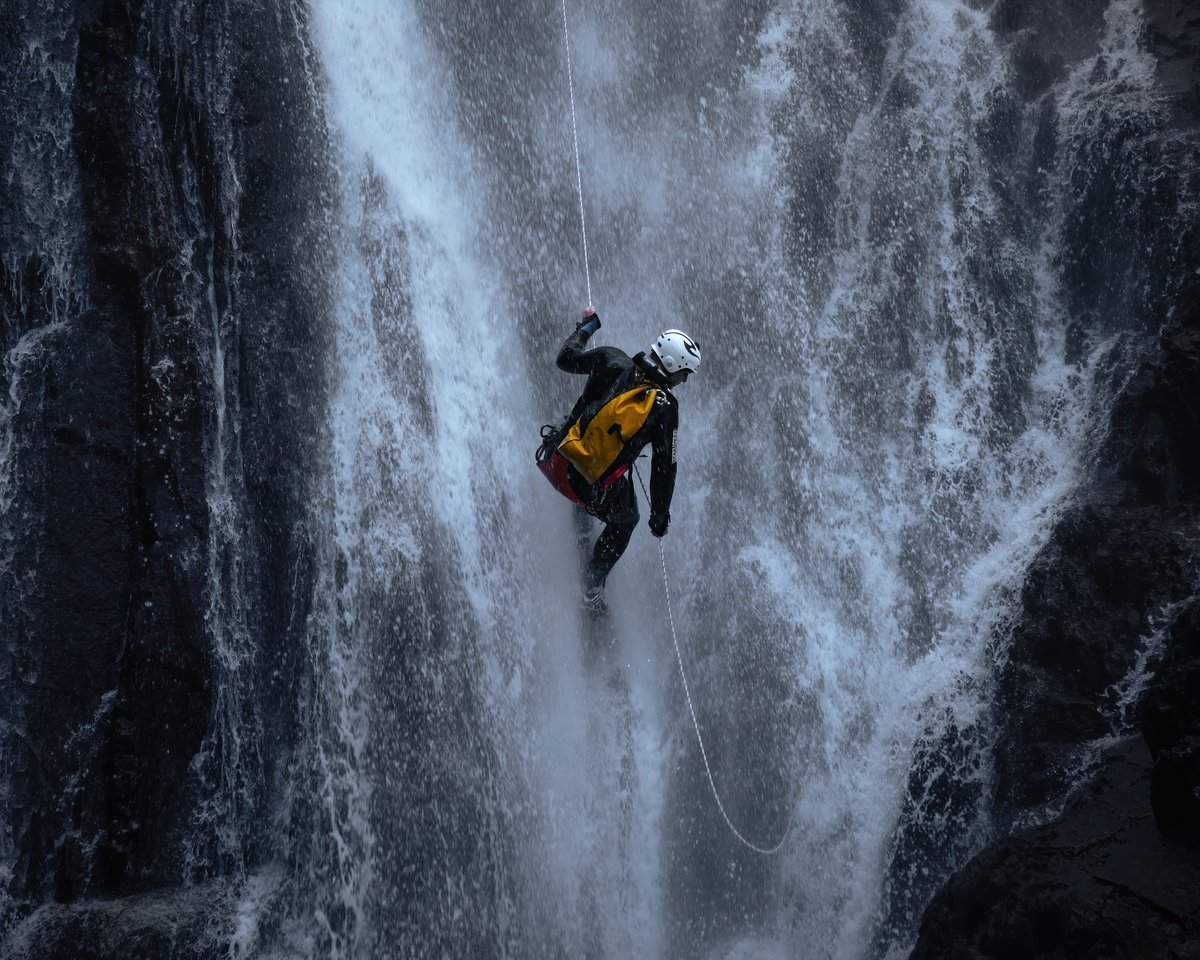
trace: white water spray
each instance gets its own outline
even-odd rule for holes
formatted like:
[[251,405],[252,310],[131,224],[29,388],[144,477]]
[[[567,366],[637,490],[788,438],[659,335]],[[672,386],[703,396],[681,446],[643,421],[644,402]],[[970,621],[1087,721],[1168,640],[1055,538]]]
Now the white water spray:
[[[388,630],[371,612],[388,591],[422,590],[421,682],[466,699],[462,729],[438,720],[442,738],[421,747],[446,783],[472,786],[470,809],[413,816],[436,831],[471,822],[486,841],[488,919],[499,954],[663,955],[675,948],[750,957],[804,949],[846,960],[905,948],[928,878],[908,884],[896,851],[922,841],[941,851],[937,870],[970,852],[986,832],[993,637],[1021,575],[1075,482],[1095,400],[1079,365],[1065,361],[1066,320],[1043,239],[1008,243],[980,127],[1009,70],[985,15],[963,4],[917,3],[903,14],[876,60],[855,46],[837,4],[779,9],[757,26],[742,73],[719,73],[728,38],[719,18],[673,21],[671,9],[633,19],[591,9],[570,20],[568,94],[588,110],[543,123],[556,60],[546,29],[527,32],[477,79],[478,55],[508,18],[363,3],[319,5],[318,40],[330,80],[330,116],[341,145],[343,310],[338,337],[342,374],[334,412],[342,636],[355,697],[378,698],[373,651]],[[517,361],[551,352],[556,343],[515,349],[495,319],[535,309],[522,287],[552,260],[516,256],[557,243],[575,249],[565,209],[582,208],[585,179],[606,332],[634,350],[668,319],[684,316],[716,362],[683,395],[680,486],[673,514],[679,629],[695,650],[696,725],[714,733],[702,759],[691,745],[686,703],[673,684],[652,555],[637,540],[609,582],[617,611],[605,661],[622,667],[601,684],[582,667],[565,509],[535,483],[527,456],[539,417],[528,386],[546,375]],[[382,864],[441,837],[387,838],[373,825],[362,864],[346,863],[364,930],[393,929]],[[484,900],[453,868],[429,917],[428,947]],[[408,756],[407,730],[380,730],[369,706],[350,737],[355,757]],[[778,864],[749,866],[718,820],[725,813],[749,837],[787,834]],[[411,811],[405,789],[384,780],[363,788],[358,807]],[[914,769],[956,786],[957,806],[912,792]],[[719,812],[691,789],[702,766],[732,791]],[[689,69],[681,71],[655,39],[658,28],[685,31]],[[565,207],[527,207],[514,182]],[[564,336],[575,306],[549,336]]]

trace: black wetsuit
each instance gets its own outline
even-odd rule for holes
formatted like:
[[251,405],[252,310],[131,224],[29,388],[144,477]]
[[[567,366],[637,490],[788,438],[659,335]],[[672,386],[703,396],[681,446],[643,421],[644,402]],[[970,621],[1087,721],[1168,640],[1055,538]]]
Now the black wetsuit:
[[[617,348],[605,346],[590,350],[585,349],[591,333],[580,328],[566,340],[557,357],[557,367],[568,372],[588,375],[587,383],[567,422],[574,423],[589,405],[631,388],[639,382],[649,382],[660,388],[660,402],[656,403],[645,423],[622,452],[617,463],[631,463],[648,443],[652,447],[650,497],[652,514],[666,514],[671,502],[676,475],[675,448],[678,420],[678,407],[666,377],[640,354],[632,358]],[[638,520],[638,509],[632,469],[604,491],[592,486],[572,467],[568,475],[576,493],[606,525],[596,543],[588,571],[589,585],[601,585],[626,548]]]

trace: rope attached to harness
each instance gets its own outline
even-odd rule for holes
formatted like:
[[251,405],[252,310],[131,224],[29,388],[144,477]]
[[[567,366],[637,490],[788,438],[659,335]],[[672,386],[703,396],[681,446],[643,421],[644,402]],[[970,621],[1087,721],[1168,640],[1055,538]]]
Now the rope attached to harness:
[[[791,830],[786,831],[774,847],[761,847],[751,842],[736,828],[726,811],[716,786],[694,708],[678,642],[671,601],[664,546],[660,538],[659,543],[665,593],[670,627],[680,675],[688,708],[690,713],[710,787],[720,813],[731,832],[746,847],[758,853],[768,855],[775,853],[781,848]],[[592,297],[581,169],[566,1],[561,3],[569,92],[576,173],[576,183],[579,207],[588,304],[592,305]],[[635,470],[649,509],[650,505],[649,497],[640,473],[635,464]]]
[[562,0],[562,13],[570,103],[575,160],[577,188],[582,238],[588,306],[593,305],[590,279],[590,269],[581,178],[581,169],[572,68],[568,29],[566,0]]
[[[659,544],[665,594],[670,628],[679,671],[687,703],[710,787],[718,809],[728,828],[743,845],[760,854],[770,855],[780,851],[791,829],[785,831],[776,844],[771,847],[761,847],[748,840],[734,825],[726,811],[716,786],[694,708],[679,646],[673,612],[665,554],[665,545],[660,537]],[[650,499],[640,472],[635,463],[635,469],[648,509],[650,509]]]

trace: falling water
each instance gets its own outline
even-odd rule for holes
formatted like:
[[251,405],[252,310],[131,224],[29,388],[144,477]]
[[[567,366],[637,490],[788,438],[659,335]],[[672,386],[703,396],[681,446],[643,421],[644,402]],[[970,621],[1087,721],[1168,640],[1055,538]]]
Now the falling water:
[[[638,352],[664,327],[681,326],[700,340],[705,365],[680,391],[679,478],[665,545],[679,641],[716,786],[732,821],[757,845],[784,844],[769,858],[747,849],[727,830],[711,792],[674,663],[658,549],[642,528],[608,582],[609,620],[592,624],[578,609],[579,565],[572,512],[531,467],[540,424],[562,417],[583,385],[552,362],[586,298],[561,9],[556,0],[441,4],[423,0],[311,0],[311,10],[279,5],[304,67],[282,73],[293,103],[310,101],[323,148],[287,171],[328,164],[329,194],[307,199],[328,249],[295,252],[329,295],[306,306],[326,327],[302,337],[286,302],[273,314],[282,373],[255,379],[250,258],[240,216],[258,182],[243,171],[229,60],[237,54],[231,10],[183,5],[153,28],[185,106],[203,104],[217,119],[204,128],[186,108],[170,178],[183,216],[164,268],[200,361],[206,523],[194,565],[213,694],[185,786],[191,804],[172,884],[230,881],[234,957],[905,957],[934,890],[971,855],[1025,812],[994,808],[996,678],[1008,655],[1006,633],[1026,570],[1088,474],[1113,399],[1155,335],[1154,264],[1175,263],[1174,237],[1195,208],[1170,166],[1182,150],[1163,121],[1139,1],[1115,0],[1080,27],[1068,69],[1036,73],[992,15],[967,0],[788,3],[568,3],[593,298],[605,324],[596,341]],[[46,144],[66,138],[72,55],[32,45],[17,64],[25,85],[42,84],[47,129],[12,140],[27,208],[0,256],[9,311],[0,415],[0,569],[10,584],[22,528],[15,516],[24,372],[83,307],[75,280],[76,168]],[[293,426],[307,415],[303,480],[294,491],[260,461],[271,429],[253,416],[278,380]],[[1151,632],[1102,708],[1123,722],[1159,647]],[[97,740],[118,698],[109,693],[70,743]],[[1152,225],[1097,246],[1105,215],[1148,223]],[[46,303],[24,310],[29,272],[40,272]],[[1,833],[0,863],[7,871],[17,852]],[[193,34],[212,40],[203,57],[184,40]],[[280,616],[255,606],[277,592]]]
[[[384,956],[466,945],[512,955],[794,955],[849,957],[902,952],[936,883],[988,836],[989,718],[998,631],[1015,588],[1074,483],[1099,408],[1088,371],[1113,345],[1103,336],[1069,352],[1070,314],[1056,263],[1075,144],[1065,136],[1056,156],[1003,157],[990,134],[1014,71],[985,14],[964,3],[919,3],[887,13],[873,38],[836,2],[759,10],[628,9],[619,2],[571,8],[585,196],[603,335],[632,353],[664,325],[685,325],[706,348],[703,374],[682,390],[681,477],[668,544],[684,642],[719,787],[737,823],[764,844],[789,831],[780,855],[761,861],[726,833],[705,784],[670,661],[656,559],[641,535],[609,583],[616,612],[605,670],[582,660],[566,507],[541,488],[527,461],[536,423],[560,415],[576,390],[549,363],[584,298],[562,42],[550,10],[318,2],[316,20],[341,178],[337,392],[331,413],[337,599],[324,634],[340,707],[340,816],[342,899],[355,913],[353,940]],[[1003,164],[1030,166],[1038,209],[1021,210]],[[1077,124],[1078,70],[1053,104],[1065,129]],[[1137,8],[1114,4],[1109,32]],[[1145,71],[1132,55],[1121,83]]]

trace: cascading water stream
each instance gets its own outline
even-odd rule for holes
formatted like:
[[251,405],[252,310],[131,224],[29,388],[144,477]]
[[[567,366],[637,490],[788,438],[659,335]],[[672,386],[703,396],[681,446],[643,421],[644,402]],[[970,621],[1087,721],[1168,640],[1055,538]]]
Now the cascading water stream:
[[[490,919],[476,923],[422,898],[428,931],[407,944],[456,943],[443,922],[522,955],[563,948],[604,955],[692,955],[718,947],[732,957],[787,955],[797,945],[842,958],[903,951],[940,876],[986,837],[994,636],[1017,582],[1071,488],[1098,408],[1087,372],[1110,344],[1067,362],[1068,314],[1055,278],[1054,211],[1013,241],[984,131],[1011,71],[985,15],[965,4],[913,3],[871,45],[836,3],[780,8],[741,23],[734,68],[722,61],[731,21],[671,8],[624,17],[617,6],[571,10],[579,137],[604,330],[628,350],[681,317],[715,361],[682,392],[681,479],[672,529],[686,641],[718,786],[732,791],[731,816],[767,836],[793,825],[779,864],[746,863],[713,815],[672,676],[652,557],[636,546],[612,576],[618,673],[606,689],[579,667],[571,565],[533,541],[566,540],[564,509],[535,487],[523,455],[546,396],[564,406],[571,384],[546,384],[542,370],[574,311],[571,132],[551,23],[511,36],[535,11],[461,11],[318,3],[317,39],[327,73],[342,176],[341,392],[333,416],[340,540],[339,612],[355,697],[378,701],[369,597],[419,564],[426,598],[414,655],[423,681],[460,689],[477,729],[470,733],[435,723],[454,765],[487,761],[471,813],[417,821],[440,826],[485,816],[490,849],[434,871],[462,898],[474,865],[486,864]],[[363,926],[411,936],[393,916],[408,881],[380,882],[380,864],[406,855],[375,829],[343,869],[362,872],[354,896]],[[410,747],[366,705],[354,725],[355,755],[386,767]],[[579,771],[553,738],[598,746],[602,726],[624,730]],[[955,785],[952,800],[912,794],[912,772]],[[654,39],[677,28],[691,69],[683,70]],[[384,781],[357,802],[364,812],[397,786]],[[403,819],[413,797],[386,802]],[[547,306],[535,292],[561,279]],[[529,282],[559,264],[567,274]],[[439,680],[452,663],[467,675]]]
[[[413,12],[367,4],[317,9],[316,33],[331,76],[331,114],[336,118],[341,180],[339,374],[331,417],[335,469],[330,499],[336,512],[337,611],[317,640],[339,651],[337,701],[358,703],[352,718],[332,718],[345,760],[326,780],[332,790],[346,790],[348,806],[331,803],[330,817],[358,837],[339,852],[344,888],[336,896],[360,918],[337,944],[339,954],[408,955],[439,949],[525,955],[538,929],[527,913],[544,909],[565,916],[570,906],[549,907],[539,899],[574,896],[569,889],[533,894],[516,850],[538,845],[540,795],[529,784],[542,761],[528,752],[541,724],[529,708],[536,663],[559,646],[578,647],[569,605],[530,594],[528,584],[555,580],[547,567],[529,563],[527,486],[506,489],[497,478],[521,476],[524,456],[516,437],[532,415],[521,400],[519,371],[494,353],[495,326],[505,312],[504,291],[481,264],[477,227],[483,218],[471,180],[471,149],[454,135],[451,106],[438,93],[439,64],[426,55]],[[390,53],[397,37],[406,37],[407,59],[398,62]]]
[[[0,241],[0,569],[7,705],[0,715],[0,792],[13,812],[0,833],[0,944],[27,956],[69,916],[119,940],[118,913],[238,957],[904,958],[938,886],[988,841],[1062,810],[1070,778],[1088,774],[1128,726],[1195,580],[1155,591],[1128,650],[1112,650],[1094,704],[1100,730],[1066,745],[1045,794],[1012,792],[1004,680],[1030,575],[1098,475],[1098,451],[1157,334],[1193,203],[1139,0],[1071,14],[1070,48],[1043,57],[997,6],[942,0],[681,3],[385,0],[104,5],[84,17],[22,1],[12,66],[0,88],[0,151],[13,197]],[[609,620],[582,616],[575,520],[531,464],[538,426],[565,413],[583,383],[555,370],[554,356],[593,287],[605,342],[636,353],[665,327],[683,327],[702,344],[705,366],[680,390],[679,478],[667,540],[670,598],[656,544],[641,527],[608,583]],[[726,823],[756,843],[784,842],[771,858],[746,850]],[[101,385],[85,385],[93,369],[122,371]]]

